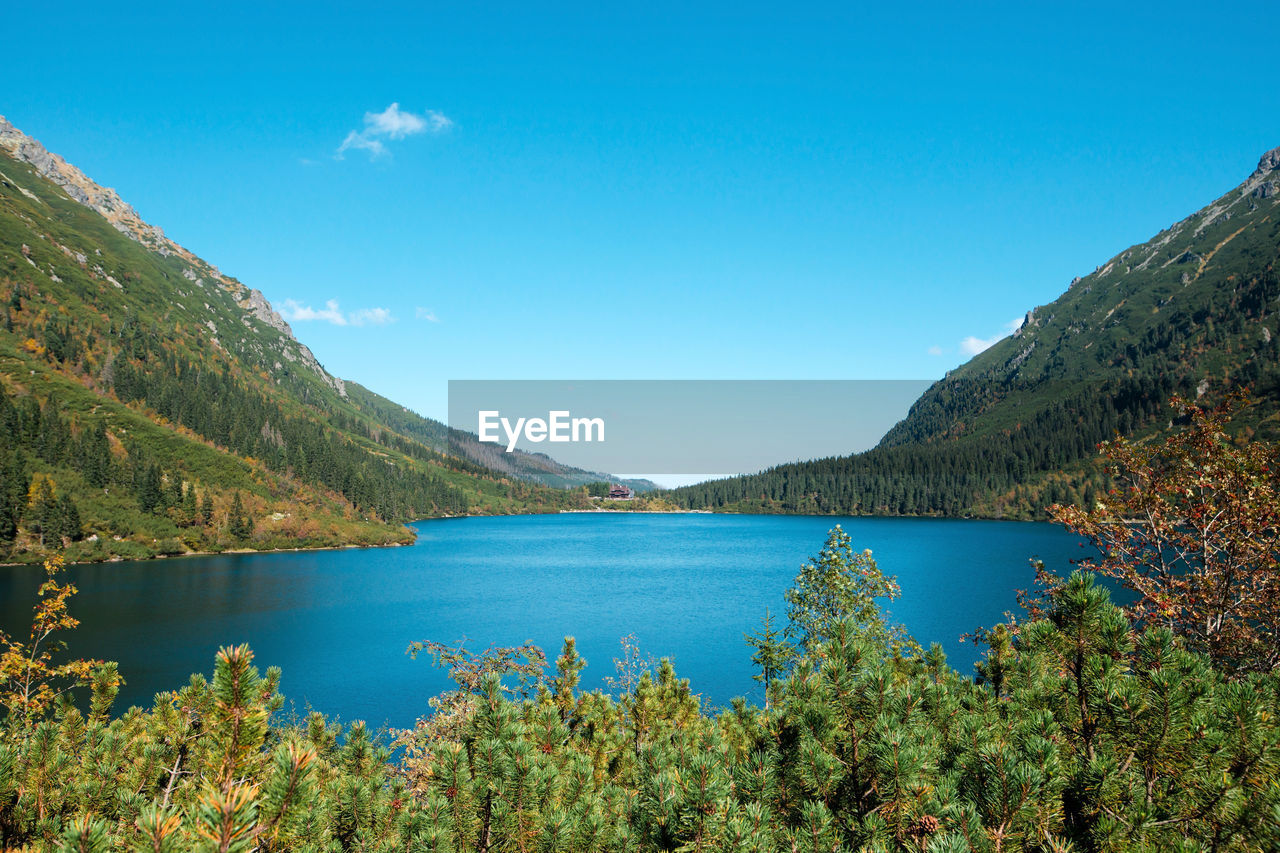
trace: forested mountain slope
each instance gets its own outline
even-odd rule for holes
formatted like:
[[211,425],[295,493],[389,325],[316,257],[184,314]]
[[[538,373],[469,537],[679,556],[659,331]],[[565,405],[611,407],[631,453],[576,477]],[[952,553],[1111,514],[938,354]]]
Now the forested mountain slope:
[[263,296],[172,241],[121,200],[0,117],[0,435],[0,558],[28,559],[41,549],[65,544],[72,559],[100,559],[240,547],[288,547],[408,541],[412,536],[399,522],[430,516],[555,510],[587,504],[583,494],[562,487],[599,480],[599,475],[562,467],[548,475],[543,460],[518,456],[501,473],[446,454],[447,429],[363,388],[329,375]]
[[1036,518],[1047,503],[1091,500],[1095,489],[1105,485],[1090,463],[1100,440],[1167,427],[1171,415],[1166,403],[1172,394],[1216,396],[1233,387],[1249,387],[1255,403],[1245,420],[1247,431],[1274,436],[1280,387],[1280,330],[1276,263],[1280,250],[1280,148],[1265,154],[1249,178],[1222,197],[1141,244],[1130,247],[1072,284],[1057,300],[1028,312],[1020,329],[934,384],[875,448],[863,454],[781,466],[766,472],[679,489],[670,496],[685,506],[744,511],[964,515]]

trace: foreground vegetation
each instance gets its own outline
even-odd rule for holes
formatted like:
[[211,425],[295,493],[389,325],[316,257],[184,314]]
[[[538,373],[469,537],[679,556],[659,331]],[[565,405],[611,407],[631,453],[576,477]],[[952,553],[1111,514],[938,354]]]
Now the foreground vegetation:
[[575,690],[583,663],[569,640],[553,675],[541,678],[538,655],[527,656],[522,683],[503,686],[504,656],[462,661],[459,693],[436,701],[437,713],[400,737],[397,760],[359,722],[343,730],[316,713],[300,725],[279,722],[278,670],[259,676],[248,648],[222,649],[213,674],[113,719],[109,710],[119,679],[112,665],[96,667],[88,710],[7,692],[8,725],[0,745],[0,844],[44,850],[838,850],[950,851],[1053,850],[1275,850],[1280,812],[1280,679],[1268,673],[1231,681],[1161,627],[1135,632],[1102,588],[1080,573],[1055,592],[1046,618],[1023,626],[1018,642],[990,654],[976,683],[949,669],[938,647],[913,657],[892,654],[878,639],[882,622],[836,621],[827,637],[810,636],[788,674],[771,682],[767,710],[739,703],[711,718],[666,662],[618,697]]
[[[881,607],[899,588],[838,526],[786,592],[786,627],[766,622],[749,640],[768,697],[764,709],[738,701],[713,716],[669,664],[621,666],[611,694],[578,690],[584,663],[569,638],[551,673],[541,651],[530,646],[477,653],[429,642],[411,646],[448,667],[458,689],[433,699],[419,724],[380,743],[361,722],[344,728],[317,713],[300,722],[280,718],[279,670],[259,674],[247,647],[221,649],[212,674],[113,718],[111,707],[121,679],[114,664],[58,659],[58,632],[75,626],[54,559],[27,642],[4,636],[0,665],[0,847],[31,850],[572,851],[638,850],[763,851],[1274,851],[1280,848],[1280,670],[1273,654],[1278,630],[1273,449],[1238,448],[1225,440],[1220,413],[1191,411],[1194,428],[1162,445],[1143,449],[1122,441],[1108,448],[1117,480],[1136,484],[1087,510],[1058,507],[1055,514],[1108,547],[1093,564],[1137,596],[1126,614],[1089,572],[1042,578],[1041,595],[1026,598],[1027,614],[981,633],[989,647],[973,679],[952,670],[938,645],[923,650]],[[1188,521],[1197,522],[1203,549],[1183,548],[1180,573],[1156,570]],[[89,701],[78,708],[65,691],[77,683],[90,687]],[[1224,598],[1246,574],[1250,595]],[[1116,512],[1147,506],[1146,523]]]

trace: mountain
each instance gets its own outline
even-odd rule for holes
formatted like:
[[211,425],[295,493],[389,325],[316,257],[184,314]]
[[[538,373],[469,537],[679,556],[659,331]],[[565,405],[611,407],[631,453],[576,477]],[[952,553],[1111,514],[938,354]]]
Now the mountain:
[[0,558],[32,559],[43,549],[64,544],[71,559],[105,559],[228,549],[410,542],[403,520],[462,514],[549,511],[590,505],[581,486],[608,477],[556,464],[542,455],[508,454],[497,471],[477,444],[472,460],[449,455],[449,428],[328,373],[261,294],[174,242],[121,199],[0,117],[0,430]]
[[1280,148],[1265,153],[1248,179],[1221,197],[1145,242],[1126,249],[1068,287],[1057,300],[1029,311],[1019,329],[932,385],[876,447],[862,454],[780,466],[765,472],[678,489],[668,497],[687,507],[760,512],[927,514],[1032,518],[1051,502],[1091,500],[1106,481],[1093,464],[1097,444],[1116,435],[1151,432],[1172,426],[1167,402],[1172,394],[1213,398],[1234,387],[1249,387],[1254,402],[1241,421],[1246,432],[1272,438],[1280,432],[1276,403],[1280,400],[1280,283],[1276,268],[1280,252]]

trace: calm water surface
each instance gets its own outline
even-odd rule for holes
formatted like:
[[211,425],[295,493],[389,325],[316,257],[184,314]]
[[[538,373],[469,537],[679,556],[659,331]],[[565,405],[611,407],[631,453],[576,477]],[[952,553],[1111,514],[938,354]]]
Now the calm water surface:
[[[261,667],[278,664],[283,670],[282,691],[299,711],[308,705],[343,718],[404,727],[427,710],[427,699],[449,685],[427,659],[411,660],[403,653],[412,640],[468,641],[472,648],[534,641],[554,660],[564,636],[573,635],[589,664],[582,681],[589,690],[611,675],[621,636],[633,633],[645,654],[672,657],[678,673],[711,703],[724,704],[737,695],[761,701],[742,632],[756,630],[766,607],[781,615],[784,592],[807,557],[818,552],[830,527],[841,522],[859,548],[871,548],[884,571],[897,575],[904,594],[891,608],[918,640],[942,642],[954,667],[969,674],[978,652],[957,638],[977,625],[991,625],[1014,606],[1014,589],[1031,585],[1028,559],[1036,555],[1060,571],[1081,554],[1078,538],[1050,524],[949,520],[710,515],[570,514],[418,522],[418,544],[402,548],[202,557],[73,567],[68,572],[80,589],[71,610],[82,622],[70,641],[76,654],[117,661],[127,682],[120,703],[149,705],[155,692],[181,687],[195,671],[209,673],[219,645],[249,642]],[[40,569],[0,567],[0,627],[25,636]]]

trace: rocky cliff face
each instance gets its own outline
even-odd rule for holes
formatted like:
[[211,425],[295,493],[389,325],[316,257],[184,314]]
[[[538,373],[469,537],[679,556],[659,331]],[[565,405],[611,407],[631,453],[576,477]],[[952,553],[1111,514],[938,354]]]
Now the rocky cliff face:
[[188,254],[166,237],[160,228],[146,224],[133,208],[122,200],[115,190],[98,185],[61,157],[48,151],[40,142],[21,132],[6,119],[0,115],[0,148],[6,149],[13,158],[30,164],[42,175],[61,187],[70,198],[98,212],[120,231],[152,249],[166,253],[175,252]]
[[4,117],[0,115],[0,147],[14,159],[29,164],[42,176],[58,186],[68,197],[103,216],[114,228],[152,251],[165,257],[178,256],[190,264],[183,277],[203,286],[206,279],[226,290],[245,313],[279,332],[285,340],[281,342],[281,355],[290,362],[300,362],[313,371],[340,395],[346,396],[345,384],[341,380],[328,374],[305,345],[298,342],[287,322],[274,309],[259,290],[249,288],[234,278],[226,275],[165,235],[161,228],[149,224],[113,189],[101,186],[60,156],[49,151],[37,140],[23,133]]

